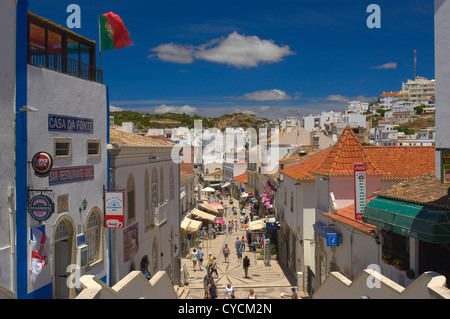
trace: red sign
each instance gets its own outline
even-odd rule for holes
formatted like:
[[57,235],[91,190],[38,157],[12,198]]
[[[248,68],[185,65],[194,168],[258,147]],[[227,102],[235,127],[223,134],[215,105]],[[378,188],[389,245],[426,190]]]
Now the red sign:
[[45,152],[39,152],[34,155],[32,160],[31,163],[36,175],[40,177],[44,177],[48,176],[53,165],[53,159],[51,155]]
[[105,192],[104,196],[105,198],[105,228],[124,228],[124,206],[125,192],[121,191],[111,191],[109,192]]
[[354,176],[355,198],[355,220],[362,220],[363,212],[365,206],[367,201],[366,198],[366,164],[354,164]]

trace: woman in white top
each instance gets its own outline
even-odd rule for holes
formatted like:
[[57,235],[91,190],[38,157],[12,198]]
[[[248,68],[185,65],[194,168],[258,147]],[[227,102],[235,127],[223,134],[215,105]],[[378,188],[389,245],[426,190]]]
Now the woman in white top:
[[193,263],[193,268],[195,272],[196,269],[197,261],[198,257],[198,253],[194,247],[192,254],[191,252],[191,259]]
[[234,289],[231,285],[231,283],[228,283],[226,287],[225,288],[225,299],[234,299]]
[[255,294],[253,289],[250,289],[250,292],[248,296],[248,299],[257,299],[257,298],[256,294]]

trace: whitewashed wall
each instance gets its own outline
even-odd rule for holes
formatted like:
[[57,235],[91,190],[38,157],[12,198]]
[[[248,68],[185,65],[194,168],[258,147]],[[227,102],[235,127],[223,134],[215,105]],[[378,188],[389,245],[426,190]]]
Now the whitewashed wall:
[[[88,212],[94,207],[98,207],[103,213],[103,185],[107,185],[108,172],[106,146],[107,110],[107,98],[106,87],[102,84],[84,80],[34,66],[28,65],[28,105],[37,108],[40,112],[28,112],[28,162],[37,152],[44,151],[54,156],[53,143],[53,138],[70,138],[72,142],[72,160],[54,161],[54,168],[94,165],[94,179],[56,185],[49,185],[49,178],[42,178],[35,176],[30,165],[28,172],[28,186],[34,189],[48,189],[54,192],[53,200],[56,206],[57,195],[69,194],[69,211],[59,214],[55,212],[49,219],[44,222],[46,234],[51,241],[54,233],[54,227],[60,218],[65,214],[72,222],[77,234],[79,230],[83,232],[86,227],[86,219]],[[49,114],[93,119],[94,126],[93,133],[55,132],[48,130],[48,118]],[[52,282],[52,267],[54,267],[54,260],[49,255],[49,264],[45,266],[36,283],[29,282],[29,292],[42,287]],[[100,139],[101,159],[87,159],[86,152],[86,139],[94,139]],[[107,244],[106,232],[104,231],[103,244],[104,262],[83,274],[97,275],[100,279],[106,276]],[[28,215],[28,227],[34,227],[40,224]],[[79,209],[84,198],[88,203],[86,211],[80,213]],[[71,261],[75,261],[73,255]],[[28,256],[32,255],[30,250]]]
[[[5,0],[0,2],[0,44],[0,110],[2,115],[0,118],[0,184],[0,285],[12,291],[12,270],[11,265],[12,261],[11,252],[11,235],[10,222],[14,223],[9,214],[8,191],[10,187],[14,187],[14,178],[15,164],[14,160],[15,152],[14,140],[15,132],[14,124],[15,90],[16,72],[15,68],[16,44],[15,39],[16,31],[16,1],[12,0]],[[14,214],[14,210],[10,213]]]

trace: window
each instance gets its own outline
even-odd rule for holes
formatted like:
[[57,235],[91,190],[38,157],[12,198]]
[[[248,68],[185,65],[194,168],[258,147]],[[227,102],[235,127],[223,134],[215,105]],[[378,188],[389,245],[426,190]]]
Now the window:
[[294,210],[293,208],[294,204],[294,198],[292,193],[291,192],[290,203],[290,209],[292,213]]
[[151,222],[150,203],[150,187],[149,176],[148,171],[145,172],[144,189],[144,194],[145,214],[145,228],[147,228],[151,226]]
[[101,224],[100,215],[98,211],[94,210],[89,216],[87,220],[86,235],[86,240],[88,259],[88,263],[89,265],[101,259],[100,249],[101,245]]
[[175,193],[174,186],[175,188],[174,181],[174,172],[173,167],[170,168],[169,181],[169,196],[170,200],[173,200],[174,198],[174,191]]
[[70,138],[55,138],[53,139],[53,143],[54,159],[57,160],[72,160],[72,142]]
[[157,204],[158,198],[158,177],[156,169],[153,169],[151,185],[151,198],[150,217],[150,225],[153,226],[154,224],[154,219],[153,214]]
[[161,205],[164,201],[164,181],[163,168],[161,168],[160,173],[160,195],[159,202]]
[[155,237],[153,241],[152,256],[152,260],[153,266],[152,270],[154,275],[156,273],[158,269],[157,264],[158,266],[158,254],[159,256],[158,249],[158,242],[156,238]]
[[101,143],[99,139],[87,139],[86,142],[86,155],[87,159],[97,159],[101,157],[101,150],[100,143]]
[[126,191],[127,199],[126,197],[127,213],[128,214],[127,219],[129,224],[135,221],[136,214],[135,211],[135,184],[134,180],[133,175],[130,174],[129,178],[128,178]]

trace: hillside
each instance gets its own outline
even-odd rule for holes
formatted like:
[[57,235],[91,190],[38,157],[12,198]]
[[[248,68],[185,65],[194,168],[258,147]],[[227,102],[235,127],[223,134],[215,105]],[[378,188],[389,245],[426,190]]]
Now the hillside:
[[114,117],[114,124],[120,125],[124,122],[134,122],[139,131],[145,131],[149,128],[170,128],[183,127],[194,128],[194,120],[202,120],[202,126],[204,129],[209,128],[217,128],[223,131],[227,126],[247,128],[252,127],[256,129],[262,124],[268,121],[267,119],[241,113],[227,114],[217,118],[205,117],[197,115],[190,116],[186,114],[172,113],[157,114],[143,113],[131,111],[116,111],[109,114]]

